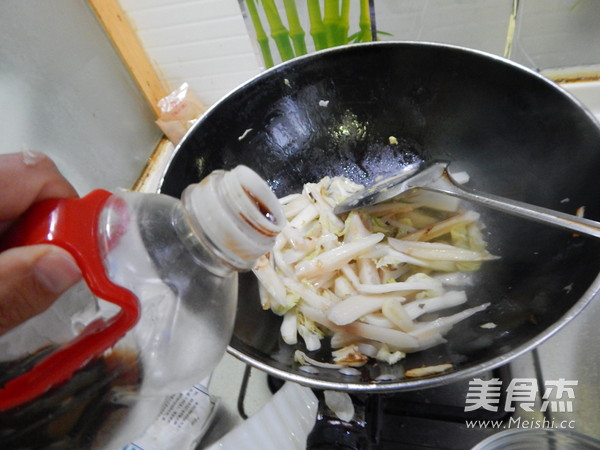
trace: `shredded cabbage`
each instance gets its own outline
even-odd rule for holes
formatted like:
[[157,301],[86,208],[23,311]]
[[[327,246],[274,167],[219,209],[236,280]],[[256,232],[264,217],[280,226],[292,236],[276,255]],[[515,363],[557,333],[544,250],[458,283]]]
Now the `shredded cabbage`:
[[[259,260],[253,270],[259,281],[261,301],[264,308],[282,316],[281,334],[286,344],[295,345],[300,335],[308,351],[318,350],[324,338],[331,336],[332,360],[322,363],[321,367],[359,366],[372,358],[392,364],[398,362],[409,352],[419,351],[444,342],[443,336],[455,324],[486,308],[487,303],[443,317],[439,312],[468,303],[463,287],[469,285],[468,273],[477,270],[483,262],[496,258],[487,251],[478,213],[462,209],[456,199],[437,194],[419,193],[402,200],[397,199],[338,216],[332,211],[336,205],[363,187],[343,177],[325,177],[319,183],[306,183],[301,194],[293,194],[281,199],[287,222],[272,251]],[[296,358],[301,364],[314,364],[302,351]]]

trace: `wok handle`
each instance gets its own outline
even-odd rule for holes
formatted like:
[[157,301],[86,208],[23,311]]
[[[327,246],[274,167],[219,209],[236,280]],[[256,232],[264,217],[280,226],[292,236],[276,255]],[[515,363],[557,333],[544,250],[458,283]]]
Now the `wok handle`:
[[566,229],[593,237],[600,238],[600,222],[595,221],[564,213],[550,209],[521,202],[487,193],[483,193],[472,189],[465,188],[452,179],[446,170],[443,176],[431,185],[418,187],[422,189],[449,195],[479,204],[516,216],[546,224]]

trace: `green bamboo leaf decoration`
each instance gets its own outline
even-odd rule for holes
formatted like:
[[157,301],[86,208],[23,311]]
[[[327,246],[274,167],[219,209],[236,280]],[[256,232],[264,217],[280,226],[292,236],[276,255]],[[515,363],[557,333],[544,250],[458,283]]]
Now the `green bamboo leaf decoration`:
[[276,5],[275,5],[274,0],[262,0],[264,11],[270,26],[271,36],[275,42],[282,60],[286,61],[295,57],[290,40],[290,36],[288,31],[283,24]]
[[261,51],[266,68],[272,67],[274,63],[271,52],[268,37],[262,25],[258,11],[254,0],[246,0],[246,3],[255,32],[256,36],[257,42]]
[[369,0],[360,0],[360,9],[359,24],[360,30],[359,35],[358,42],[365,42],[372,41],[371,24],[370,15]]
[[[316,51],[353,42],[364,42],[373,40],[373,34],[382,35],[389,35],[387,33],[371,30],[371,0],[306,0],[306,4],[310,26],[310,33]],[[282,62],[307,53],[306,36],[297,5],[297,0],[239,0],[241,4],[246,3],[259,46],[261,50],[266,67],[272,67],[274,63],[269,44],[269,37],[263,27],[257,5],[262,2],[262,8],[270,29],[270,34],[275,43]],[[359,3],[359,30],[350,36],[350,23],[351,1]],[[287,28],[282,20],[283,10],[287,19]]]
[[327,48],[327,33],[321,15],[321,10],[319,0],[307,0],[307,6],[309,15],[310,27],[310,33],[314,43],[316,50],[321,50]]
[[305,40],[305,33],[300,21],[296,5],[296,0],[284,0],[284,6],[288,22],[290,35],[296,56],[307,54],[307,50]]
[[342,0],[341,12],[340,15],[339,30],[340,40],[343,44],[347,44],[349,41],[348,33],[349,33],[350,0]]
[[339,27],[340,13],[338,0],[324,0],[324,10],[323,23],[325,27],[327,39],[327,46],[330,47],[336,46],[342,44],[339,41]]

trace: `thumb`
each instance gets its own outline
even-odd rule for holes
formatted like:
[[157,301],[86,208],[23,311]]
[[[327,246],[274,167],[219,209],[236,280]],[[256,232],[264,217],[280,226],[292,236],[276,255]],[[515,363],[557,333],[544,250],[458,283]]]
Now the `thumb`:
[[81,279],[81,273],[75,261],[68,252],[59,247],[51,245],[37,245],[25,247],[13,248],[0,253],[0,336],[30,318],[45,311],[64,292]]

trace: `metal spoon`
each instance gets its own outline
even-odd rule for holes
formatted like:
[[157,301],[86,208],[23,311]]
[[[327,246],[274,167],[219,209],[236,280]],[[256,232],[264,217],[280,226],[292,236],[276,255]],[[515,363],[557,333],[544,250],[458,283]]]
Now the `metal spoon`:
[[513,200],[490,194],[479,192],[462,186],[452,178],[448,171],[449,162],[439,161],[428,163],[419,163],[407,166],[398,174],[377,183],[373,186],[353,195],[335,207],[334,212],[339,214],[385,201],[417,188],[449,195],[483,205],[513,215],[543,223],[567,229],[575,232],[600,238],[600,222]]

